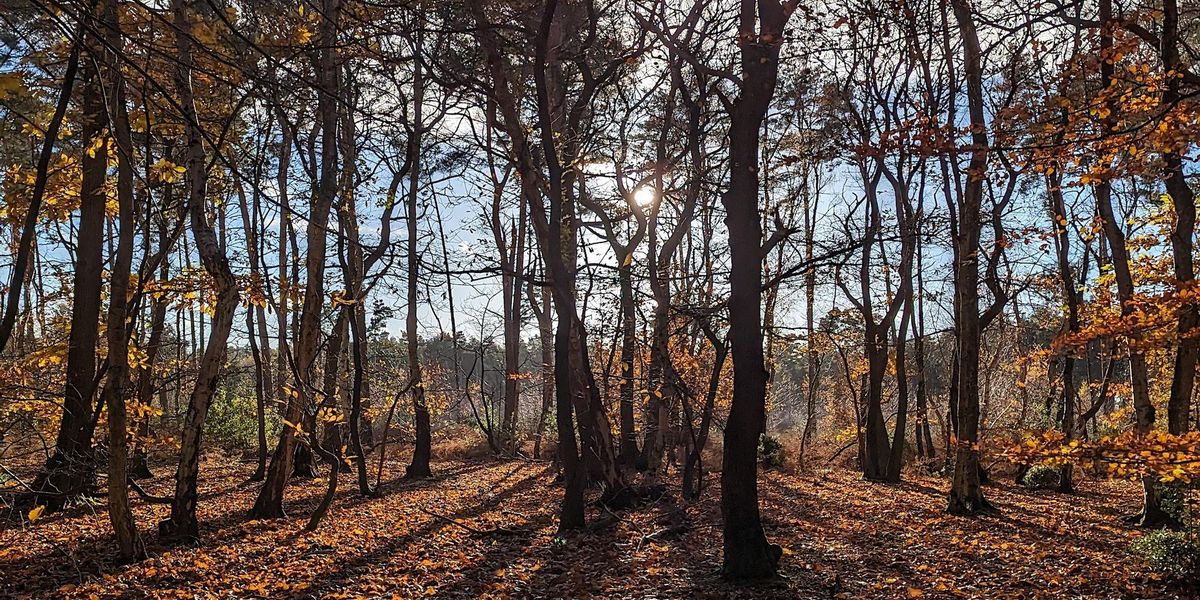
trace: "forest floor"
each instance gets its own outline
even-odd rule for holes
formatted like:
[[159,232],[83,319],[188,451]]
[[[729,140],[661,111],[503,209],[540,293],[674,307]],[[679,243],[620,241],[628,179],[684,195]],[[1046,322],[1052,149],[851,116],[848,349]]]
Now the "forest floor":
[[[1119,517],[1137,505],[1137,487],[1125,482],[1083,480],[1076,496],[1031,491],[1001,483],[986,489],[999,515],[968,519],[945,514],[946,480],[913,476],[899,486],[868,483],[849,470],[829,469],[805,474],[765,473],[761,493],[767,537],[785,547],[780,580],[739,589],[718,579],[721,544],[718,474],[710,474],[704,500],[681,508],[665,500],[615,514],[591,507],[588,531],[556,536],[556,511],[561,492],[548,462],[455,460],[436,463],[433,480],[403,481],[399,452],[385,471],[383,499],[359,498],[351,476],[343,474],[334,508],[316,532],[304,532],[304,523],[327,486],[322,479],[295,482],[288,491],[289,519],[247,522],[245,515],[259,485],[244,483],[252,468],[231,458],[209,456],[201,467],[201,545],[164,548],[153,531],[168,507],[133,502],[151,558],[130,566],[113,565],[113,540],[101,500],[27,523],[11,513],[0,529],[0,597],[219,597],[660,598],[1152,598],[1197,597],[1195,592],[1158,580],[1128,554],[1129,542],[1141,533],[1121,524]],[[147,488],[154,494],[170,493],[169,465],[162,464]],[[662,533],[682,517],[688,529],[680,534]]]

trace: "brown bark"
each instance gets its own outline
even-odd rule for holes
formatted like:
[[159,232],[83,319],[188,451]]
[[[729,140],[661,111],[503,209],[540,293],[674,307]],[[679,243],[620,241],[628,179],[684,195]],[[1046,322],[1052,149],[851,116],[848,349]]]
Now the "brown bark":
[[739,95],[728,108],[730,120],[729,139],[730,180],[722,201],[726,209],[730,254],[729,338],[734,368],[733,396],[724,435],[721,507],[723,519],[723,577],[734,580],[775,577],[782,548],[767,541],[759,512],[757,478],[757,446],[764,422],[767,378],[761,323],[762,277],[762,230],[758,213],[760,129],[774,93],[777,80],[780,48],[784,40],[784,28],[791,13],[776,0],[761,0],[757,3],[746,0],[742,1],[737,37],[740,49],[741,87]]
[[414,45],[416,58],[414,62],[413,123],[408,142],[409,179],[406,197],[407,229],[407,285],[406,342],[415,432],[415,446],[412,460],[406,470],[406,478],[432,477],[430,465],[431,453],[431,427],[429,410],[426,402],[417,326],[418,279],[420,275],[420,258],[418,252],[418,209],[420,176],[421,172],[422,110],[424,95],[424,82],[420,54],[422,50],[423,30],[417,29]]
[[[1163,173],[1166,189],[1175,211],[1175,223],[1170,235],[1173,263],[1173,274],[1177,284],[1182,288],[1191,285],[1195,278],[1193,258],[1196,217],[1195,195],[1187,181],[1184,171],[1183,158],[1179,152],[1165,152],[1163,156]],[[1167,411],[1168,433],[1180,435],[1189,432],[1191,405],[1197,362],[1200,357],[1200,342],[1192,332],[1200,323],[1200,310],[1195,303],[1187,302],[1181,307],[1177,327],[1178,340]],[[1176,0],[1163,0],[1162,7],[1163,12],[1160,57],[1164,72],[1173,72],[1180,66],[1179,47],[1179,10]],[[1171,108],[1181,99],[1180,77],[1167,77],[1161,100],[1163,106]]]
[[197,483],[203,426],[209,408],[217,390],[219,376],[225,359],[226,347],[239,299],[236,281],[207,214],[207,175],[206,156],[192,83],[192,37],[178,32],[190,32],[192,25],[192,0],[172,0],[172,10],[176,32],[176,90],[183,113],[187,143],[185,178],[188,186],[188,210],[193,240],[205,271],[212,278],[217,298],[208,340],[198,366],[196,380],[190,397],[181,438],[180,456],[170,517],[159,524],[160,536],[179,541],[194,541],[199,535],[196,513]]
[[970,4],[965,0],[950,0],[962,44],[964,77],[966,82],[971,134],[970,161],[967,170],[967,177],[956,212],[957,228],[954,234],[955,256],[954,272],[956,337],[956,382],[952,407],[957,414],[955,462],[948,507],[949,512],[968,514],[989,511],[993,508],[984,498],[980,475],[980,451],[978,445],[979,413],[979,350],[981,335],[978,291],[982,201],[988,158],[988,140],[986,127],[980,45]]
[[550,408],[555,397],[553,330],[553,320],[550,290],[546,287],[540,288],[540,299],[535,292],[535,287],[531,282],[527,287],[528,302],[537,319],[539,330],[539,335],[541,362],[541,407],[534,437],[533,458],[541,458],[544,431]]
[[[118,157],[117,184],[118,218],[118,239],[111,272],[107,325],[108,365],[103,395],[108,412],[109,454],[108,479],[108,513],[117,543],[119,561],[128,562],[140,558],[144,552],[128,499],[128,421],[125,401],[131,386],[128,361],[130,333],[128,321],[129,309],[129,289],[134,241],[136,229],[135,218],[133,147],[126,106],[124,81],[117,58],[105,51],[107,83],[106,103],[111,132],[116,142]],[[121,38],[115,0],[108,0],[99,8],[108,46],[120,48]]]
[[297,431],[313,404],[311,383],[321,329],[321,315],[324,302],[324,280],[328,222],[337,188],[338,148],[338,118],[337,101],[340,83],[336,52],[337,35],[341,4],[340,0],[323,0],[319,38],[317,106],[321,138],[320,173],[317,192],[311,202],[307,228],[306,283],[292,368],[295,394],[289,395],[280,439],[269,465],[266,479],[250,512],[252,518],[278,518],[284,516],[283,496],[287,480],[292,471]]
[[[1080,328],[1080,294],[1076,286],[1070,260],[1070,242],[1065,203],[1062,192],[1060,170],[1056,169],[1054,174],[1047,176],[1052,223],[1055,234],[1056,256],[1059,277],[1067,310],[1065,333],[1076,334]],[[1060,358],[1062,367],[1060,377],[1062,408],[1061,427],[1067,441],[1076,438],[1075,414],[1077,403],[1075,384],[1075,359],[1072,348],[1067,347]],[[1073,465],[1068,462],[1061,467],[1058,491],[1065,493],[1073,493]]]
[[[1111,181],[1106,179],[1097,183],[1094,189],[1095,200],[1107,242],[1123,316],[1131,314],[1134,310],[1133,301],[1136,290],[1132,275],[1125,233],[1113,205]],[[1139,435],[1145,435],[1153,429],[1156,418],[1156,411],[1150,397],[1148,370],[1145,355],[1136,344],[1137,338],[1132,336],[1127,344],[1129,356],[1129,376],[1134,408],[1134,431]],[[1159,506],[1159,496],[1153,478],[1143,478],[1143,508],[1131,520],[1146,526],[1156,526],[1164,522],[1166,516]],[[1101,0],[1099,4],[1101,25],[1100,42],[1102,52],[1110,52],[1113,45],[1112,29],[1114,25],[1111,0]],[[1105,86],[1110,87],[1115,84],[1115,70],[1111,61],[1100,61],[1101,77]],[[1102,122],[1105,132],[1111,134],[1116,126],[1110,117]],[[1114,110],[1110,102],[1108,108],[1110,113]]]
[[[82,107],[81,139],[86,152],[81,156],[82,179],[72,290],[71,326],[69,331],[63,411],[53,453],[33,484],[40,502],[52,511],[61,508],[69,498],[79,494],[94,482],[94,453],[92,442],[95,424],[92,407],[97,385],[96,364],[101,299],[108,146],[101,140],[105,125],[104,88],[97,65],[101,58],[94,55],[84,66],[82,82],[86,91]],[[89,43],[90,52],[96,55],[99,42]]]

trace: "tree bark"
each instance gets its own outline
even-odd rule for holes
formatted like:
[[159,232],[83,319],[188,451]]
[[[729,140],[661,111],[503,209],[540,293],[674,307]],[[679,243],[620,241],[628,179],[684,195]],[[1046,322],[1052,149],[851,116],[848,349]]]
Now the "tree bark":
[[319,34],[317,108],[321,130],[320,175],[317,192],[311,202],[307,228],[307,253],[305,267],[307,277],[293,362],[294,393],[288,396],[284,427],[269,466],[266,479],[250,512],[251,518],[279,518],[285,515],[283,502],[284,488],[292,471],[297,432],[306,414],[313,405],[311,382],[321,328],[321,316],[324,303],[324,280],[329,216],[337,190],[338,150],[338,126],[339,70],[336,53],[337,35],[341,4],[340,0],[322,0],[322,15]]
[[[86,91],[82,107],[81,140],[86,150],[81,158],[82,180],[72,290],[73,298],[67,356],[63,411],[53,453],[33,484],[40,502],[52,511],[60,509],[70,497],[78,495],[94,482],[95,470],[92,440],[95,425],[92,409],[97,383],[96,364],[101,298],[108,150],[104,137],[105,117],[105,91],[97,65],[102,57],[94,56],[84,65],[83,84]],[[89,54],[97,55],[100,43],[89,43]]]
[[188,209],[193,239],[206,273],[212,278],[217,298],[208,340],[198,367],[195,384],[191,394],[181,438],[180,458],[176,474],[176,483],[170,517],[159,525],[160,535],[173,541],[190,542],[200,537],[196,515],[197,483],[203,426],[209,408],[217,390],[219,376],[225,359],[226,347],[239,299],[236,281],[207,214],[207,175],[206,158],[192,84],[192,39],[183,33],[192,31],[192,0],[171,0],[176,36],[176,92],[183,110],[187,140],[186,180],[188,185]]
[[[107,317],[108,366],[103,394],[108,413],[109,447],[108,486],[108,510],[118,547],[118,560],[123,563],[139,559],[144,552],[128,499],[128,436],[126,396],[131,387],[128,360],[130,333],[128,322],[129,308],[129,287],[136,230],[135,217],[133,147],[126,106],[125,89],[118,59],[106,50],[104,54],[109,86],[105,97],[110,126],[118,150],[117,190],[118,212],[118,241],[111,271],[109,302]],[[122,43],[115,0],[108,0],[99,8],[107,42],[113,48],[120,48]]]
[[406,478],[432,477],[430,465],[431,453],[431,427],[429,410],[426,402],[417,326],[418,279],[420,275],[420,258],[418,252],[418,207],[421,166],[422,120],[422,105],[424,97],[424,81],[420,56],[423,38],[422,30],[418,27],[414,43],[417,58],[414,62],[413,123],[408,142],[409,179],[407,193],[407,290],[406,341],[415,433],[415,446],[412,460],[406,471]]
[[[1113,205],[1111,180],[1103,179],[1094,186],[1095,200],[1107,242],[1123,316],[1128,316],[1134,311],[1133,300],[1136,292],[1125,235]],[[1131,335],[1127,342],[1129,357],[1129,376],[1134,409],[1134,432],[1142,437],[1152,431],[1156,418],[1156,411],[1150,396],[1148,368],[1145,355],[1138,345],[1137,335]],[[1161,508],[1155,478],[1145,476],[1142,480],[1143,488],[1143,505],[1141,511],[1130,519],[1143,526],[1155,527],[1165,522],[1167,517]],[[1112,29],[1114,25],[1111,0],[1099,0],[1099,15],[1101,23],[1100,44],[1102,52],[1110,52],[1113,45]],[[1101,78],[1107,88],[1115,85],[1115,69],[1111,61],[1100,61]],[[1116,127],[1111,116],[1102,122],[1105,133],[1112,135]],[[1115,108],[1110,104],[1107,108],[1112,115]]]
[[957,423],[954,472],[949,497],[948,510],[953,513],[969,514],[994,510],[984,497],[980,477],[980,451],[978,445],[979,411],[979,348],[981,337],[978,290],[982,200],[988,159],[988,141],[986,126],[980,46],[971,7],[967,0],[950,0],[962,43],[963,69],[966,82],[971,134],[970,160],[967,171],[967,178],[957,212],[957,231],[954,237],[955,250],[956,344],[957,381],[952,408],[956,405]]
[[757,479],[757,446],[764,422],[767,378],[761,323],[762,279],[762,233],[759,215],[759,132],[775,90],[780,50],[789,13],[776,0],[759,0],[757,18],[754,2],[744,1],[741,6],[738,34],[742,81],[739,95],[730,106],[729,152],[730,172],[729,187],[721,198],[726,209],[730,256],[729,337],[734,369],[733,396],[724,435],[721,507],[723,519],[723,576],[729,580],[756,579],[775,576],[782,549],[766,540],[759,511]]

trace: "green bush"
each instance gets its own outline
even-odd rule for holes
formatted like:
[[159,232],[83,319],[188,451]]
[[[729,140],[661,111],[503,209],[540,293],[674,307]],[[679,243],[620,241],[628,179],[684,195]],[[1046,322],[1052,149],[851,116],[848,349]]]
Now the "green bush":
[[1160,496],[1160,508],[1169,516],[1181,524],[1191,525],[1192,517],[1188,505],[1189,487],[1179,482],[1157,483]]
[[[204,424],[204,437],[217,446],[230,450],[244,450],[257,447],[258,442],[257,423],[257,403],[254,397],[221,392],[213,401]],[[269,441],[278,431],[278,418],[274,410],[267,409],[267,433]]]
[[1149,567],[1157,572],[1170,577],[1187,578],[1200,576],[1200,539],[1195,531],[1178,531],[1162,529],[1147,534],[1133,543],[1132,550]]
[[1059,486],[1060,480],[1060,474],[1059,469],[1045,465],[1035,465],[1028,470],[1022,479],[1021,484],[1028,489],[1035,490],[1046,490],[1055,489]]
[[786,458],[786,452],[782,443],[776,438],[764,434],[760,436],[758,451],[760,462],[765,469],[778,469],[784,466]]

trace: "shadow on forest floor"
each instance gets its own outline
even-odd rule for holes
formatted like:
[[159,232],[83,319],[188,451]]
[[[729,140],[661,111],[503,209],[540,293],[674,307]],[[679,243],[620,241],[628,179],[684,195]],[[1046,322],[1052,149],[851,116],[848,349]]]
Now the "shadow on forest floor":
[[[288,519],[249,522],[244,516],[260,486],[244,482],[254,466],[214,456],[202,464],[201,544],[188,547],[164,547],[152,531],[168,507],[133,503],[150,558],[130,566],[112,564],[113,542],[103,508],[80,508],[42,517],[38,522],[0,531],[0,596],[82,597],[202,595],[280,597],[436,596],[449,598],[568,597],[748,598],[1077,596],[1166,597],[1185,594],[1147,575],[1127,554],[1128,544],[1140,532],[1123,526],[1113,515],[1127,513],[1137,501],[1137,487],[1120,482],[1082,481],[1077,496],[1037,493],[1001,484],[985,488],[1000,514],[972,519],[945,514],[945,480],[915,476],[897,485],[871,484],[841,469],[801,475],[767,472],[763,477],[761,500],[768,538],[785,547],[780,580],[736,588],[719,580],[721,532],[716,485],[699,502],[680,507],[665,500],[615,514],[592,506],[587,530],[557,536],[557,508],[562,494],[547,463],[515,461],[448,461],[435,464],[434,479],[405,481],[400,453],[384,469],[383,498],[361,498],[352,474],[342,474],[334,508],[315,533],[302,528],[325,489],[324,476],[292,483],[287,496]],[[169,468],[159,465],[151,493],[170,493]]]

